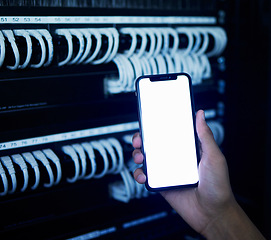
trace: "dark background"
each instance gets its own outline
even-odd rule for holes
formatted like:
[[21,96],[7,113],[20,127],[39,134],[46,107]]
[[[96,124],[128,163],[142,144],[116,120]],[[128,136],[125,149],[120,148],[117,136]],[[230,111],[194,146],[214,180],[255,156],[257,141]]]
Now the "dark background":
[[271,71],[270,64],[270,25],[271,21],[270,14],[270,1],[231,1],[228,6],[227,30],[229,34],[229,42],[227,51],[228,55],[227,62],[227,108],[226,108],[228,124],[226,130],[226,156],[228,161],[232,186],[237,197],[256,224],[270,237],[270,161],[270,150],[271,144],[270,126],[271,120],[270,116],[271,108],[270,101],[271,85],[270,76]]

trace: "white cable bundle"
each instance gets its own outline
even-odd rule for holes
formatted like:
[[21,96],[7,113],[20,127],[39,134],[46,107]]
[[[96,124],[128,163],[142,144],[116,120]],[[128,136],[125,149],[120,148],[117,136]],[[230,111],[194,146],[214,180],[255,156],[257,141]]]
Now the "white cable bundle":
[[5,43],[5,38],[1,30],[0,33],[0,67],[3,65],[5,57],[6,50]]
[[0,163],[0,173],[3,184],[4,189],[0,194],[0,196],[5,196],[8,192],[8,182],[6,174],[4,169],[1,163],[1,160]]
[[[7,194],[7,193],[12,194],[16,192],[17,186],[18,181],[16,177],[17,173],[13,164],[18,165],[23,175],[23,180],[22,185],[23,185],[20,191],[22,192],[26,191],[29,186],[29,169],[26,164],[29,163],[34,172],[35,176],[35,182],[31,189],[34,190],[39,186],[41,176],[40,175],[40,170],[38,165],[37,160],[41,162],[47,170],[49,178],[49,183],[44,183],[44,187],[48,188],[59,183],[61,179],[62,173],[60,161],[56,154],[50,149],[45,149],[41,151],[37,150],[32,152],[33,153],[27,152],[20,154],[14,154],[10,156],[5,156],[1,157],[0,166],[0,173],[4,187],[4,191],[0,195],[3,196]],[[8,183],[6,174],[3,165],[5,166],[11,179],[12,189],[8,191]],[[50,164],[50,160],[55,164],[57,172],[57,177],[55,182],[54,177],[51,165]]]
[[29,177],[27,166],[23,158],[20,154],[16,154],[11,156],[14,163],[15,162],[20,167],[23,173],[24,178],[24,182],[23,186],[21,190],[21,192],[24,192],[26,189],[28,185]]
[[[67,40],[68,51],[66,55],[66,58],[58,62],[58,66],[70,65],[77,64],[90,64],[97,65],[110,62],[114,58],[117,53],[119,46],[119,34],[116,28],[111,27],[109,28],[62,28],[56,29],[55,33],[60,36],[62,36]],[[103,46],[102,38],[107,37],[107,47],[105,53],[100,58],[99,54]],[[73,38],[77,38],[79,44],[79,48],[78,53],[74,54]],[[95,47],[93,51],[91,51],[93,45],[92,41],[92,37],[94,38],[96,43]]]
[[[67,145],[62,147],[63,152],[71,158],[74,163],[75,169],[75,174],[73,178],[67,178],[67,181],[71,183],[75,182],[80,179],[102,178],[107,174],[117,174],[121,172],[124,166],[124,162],[123,151],[122,147],[118,140],[114,138],[108,138],[95,141],[85,142],[79,144]],[[101,172],[97,173],[98,164],[97,164],[94,150],[98,151],[101,157],[103,162],[103,166]],[[91,172],[87,174],[87,164],[90,164],[91,168]],[[110,157],[109,159],[108,154]]]
[[14,34],[12,30],[2,30],[3,35],[5,36],[10,43],[14,56],[14,63],[13,67],[12,65],[7,65],[6,67],[11,70],[15,70],[18,69],[20,61],[20,56],[17,44],[16,43]]
[[49,179],[49,183],[44,183],[44,187],[49,188],[53,186],[54,184],[54,177],[52,169],[49,161],[43,152],[39,150],[37,150],[32,152],[33,156],[43,164],[46,169],[48,173]]
[[124,202],[129,202],[132,197],[133,197],[134,193],[134,188],[133,184],[134,184],[133,180],[129,172],[125,166],[124,166],[121,172],[120,173],[121,176],[123,181],[122,182],[120,181],[113,183],[109,185],[109,192],[110,196],[117,200]]
[[91,166],[91,172],[84,176],[84,179],[88,179],[92,178],[95,174],[97,166],[95,159],[94,149],[93,148],[90,143],[86,142],[82,143],[81,145],[86,153],[87,153]]
[[67,181],[71,183],[72,183],[76,182],[79,178],[80,170],[80,165],[78,156],[75,150],[72,146],[68,145],[67,146],[63,146],[62,149],[65,154],[69,156],[70,156],[70,157],[74,163],[75,169],[75,173],[73,177],[71,178],[67,178]]
[[[108,174],[118,174],[122,175],[129,187],[133,181],[127,170],[124,165],[124,158],[122,146],[116,138],[111,137],[109,138],[69,145],[63,146],[62,149],[64,153],[70,157],[74,164],[75,173],[73,177],[69,177],[65,180],[70,183],[74,183],[80,179],[101,178]],[[38,187],[41,179],[39,162],[44,166],[47,171],[49,179],[49,183],[44,183],[44,187],[49,188],[60,183],[62,176],[62,169],[60,161],[57,155],[50,148],[46,149],[40,150],[11,155],[11,157],[7,156],[1,157],[0,166],[0,173],[4,189],[0,192],[0,196],[4,196],[8,193],[13,194],[17,188],[17,183],[16,172],[14,166],[15,163],[19,166],[23,174],[23,186],[20,191],[23,192],[28,188],[29,182],[29,170],[26,163],[30,164],[35,176],[35,181],[31,189],[34,190]],[[98,151],[103,163],[103,167],[97,173],[97,166],[100,162],[97,163],[97,157],[95,154],[94,150]],[[6,168],[11,180],[11,188],[9,191],[9,185],[4,167]],[[91,168],[91,172],[87,173],[87,164],[90,164]],[[55,164],[56,175],[53,174],[52,164]],[[129,197],[134,194],[134,190],[130,192]]]
[[[132,159],[127,162],[126,166],[125,164],[120,174],[122,181],[117,181],[109,185],[109,193],[111,197],[119,201],[125,202],[126,203],[135,198],[140,198],[145,197],[149,195],[149,193],[143,184],[140,184],[135,181],[133,177],[133,173],[135,169],[142,166],[138,166],[138,164],[135,164]],[[123,140],[127,143],[132,145],[132,136],[134,135],[125,135],[124,137],[123,135]]]
[[4,166],[6,167],[11,178],[12,184],[12,189],[7,192],[11,194],[14,193],[17,187],[17,183],[16,174],[14,167],[14,166],[10,157],[8,156],[3,156],[5,157],[1,157],[1,161]]
[[[6,47],[5,44],[5,38],[10,43],[14,57],[14,65],[7,65],[6,67],[11,70],[24,69],[27,67],[36,68],[46,67],[50,65],[53,59],[54,52],[54,48],[51,33],[46,29],[15,29],[13,30],[4,30],[0,31],[0,67],[2,66],[5,58]],[[30,64],[32,58],[34,54],[33,52],[32,39],[30,38],[35,38],[39,43],[40,48],[41,52],[41,57],[38,63],[34,63]],[[20,59],[23,54],[20,54],[20,50],[17,45],[16,41],[16,37],[22,37],[25,39],[27,52],[24,60]],[[20,64],[20,62],[21,61],[24,63]],[[47,53],[48,51],[48,57]]]
[[36,160],[33,155],[30,152],[26,152],[22,154],[23,157],[25,161],[29,163],[33,169],[35,174],[35,182],[33,186],[31,187],[33,191],[34,190],[38,187],[40,180],[40,173],[38,164]]
[[109,193],[111,197],[119,201],[121,201],[126,203],[135,198],[140,198],[145,197],[149,195],[149,193],[145,187],[144,184],[141,184],[137,183],[133,177],[133,172],[134,172],[136,168],[140,167],[131,160],[127,162],[127,164],[120,173],[122,180],[123,181],[117,181],[109,185]]
[[56,180],[54,184],[57,185],[60,181],[62,176],[62,172],[61,165],[60,161],[56,154],[50,149],[46,149],[42,150],[42,151],[48,159],[52,161],[55,165],[57,170],[57,176]]
[[[171,28],[167,27],[149,28],[133,28],[129,27],[120,29],[120,33],[129,35],[131,38],[131,44],[128,50],[123,53],[118,53],[113,60],[118,69],[118,77],[106,77],[105,82],[106,91],[112,94],[123,92],[130,92],[135,90],[134,82],[136,78],[142,75],[171,73],[176,72],[186,72],[191,75],[193,84],[201,84],[203,79],[211,78],[211,67],[208,57],[219,56],[224,50],[227,43],[227,37],[225,32],[222,28],[216,27],[185,27]],[[184,34],[188,40],[187,46],[183,49],[179,48],[180,34]],[[214,45],[212,50],[207,51],[209,44],[209,36],[214,37]],[[140,41],[140,47],[136,48]],[[171,47],[169,42],[172,42]],[[149,49],[146,48],[149,44]]]
[[18,64],[18,68],[24,69],[25,68],[29,65],[31,59],[32,53],[32,41],[30,35],[27,30],[21,29],[15,29],[17,30],[13,30],[15,36],[20,36],[24,37],[26,42],[27,48],[27,53],[26,58],[23,64],[19,65]]
[[[225,49],[227,42],[227,37],[225,31],[219,27],[179,27],[175,28],[167,27],[131,27],[121,28],[119,33],[116,28],[112,27],[107,27],[103,28],[59,28],[55,30],[55,34],[66,38],[68,49],[64,59],[59,60],[58,66],[81,64],[91,64],[95,65],[107,63],[113,61],[117,66],[119,73],[119,78],[107,79],[108,83],[107,89],[110,93],[127,92],[134,90],[134,80],[141,75],[178,72],[187,72],[191,74],[195,84],[201,83],[202,79],[209,78],[211,74],[208,57],[219,56]],[[14,65],[5,66],[11,70],[23,69],[27,67],[38,68],[49,66],[52,62],[54,54],[54,49],[52,36],[47,29],[16,29],[12,30],[2,30],[0,33],[0,67],[2,66],[5,58],[5,40],[9,41],[14,55]],[[17,36],[25,38],[27,49],[27,56],[20,65],[20,50],[17,45],[15,37]],[[41,53],[41,57],[38,63],[29,64],[33,55],[32,42],[31,38],[35,38],[39,43]],[[131,37],[131,44],[128,50],[123,53],[118,53],[120,41],[119,37],[120,33]],[[185,35],[188,40],[187,46],[183,49],[179,48],[181,34]],[[214,44],[213,48],[207,52],[210,35],[214,40]],[[77,39],[79,44],[77,52],[74,52],[73,38]],[[105,47],[104,43],[103,38],[107,39]],[[101,49],[106,49],[102,55]],[[93,39],[95,39],[95,46],[93,46]],[[139,47],[136,46],[140,43]]]

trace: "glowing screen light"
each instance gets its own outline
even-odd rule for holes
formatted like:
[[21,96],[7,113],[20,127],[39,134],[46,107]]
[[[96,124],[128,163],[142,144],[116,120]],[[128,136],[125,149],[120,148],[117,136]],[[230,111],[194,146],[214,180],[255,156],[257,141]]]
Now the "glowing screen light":
[[152,81],[148,78],[141,79],[139,85],[141,112],[141,123],[148,178],[148,183],[151,188],[159,188],[163,187],[193,184],[198,183],[197,153],[196,155],[195,141],[191,103],[189,88],[189,78],[183,75],[177,77],[177,80]]

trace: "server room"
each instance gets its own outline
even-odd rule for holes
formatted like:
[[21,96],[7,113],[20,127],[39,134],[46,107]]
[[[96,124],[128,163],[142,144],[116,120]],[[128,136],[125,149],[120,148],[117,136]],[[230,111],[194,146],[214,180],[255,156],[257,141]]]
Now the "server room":
[[[271,1],[266,0],[57,0],[2,0],[0,4],[0,211],[0,239],[70,239],[77,240],[98,239],[135,240],[172,239],[196,240],[211,239],[271,239],[271,165],[270,161],[271,133],[271,63]],[[214,160],[213,164],[209,161],[205,167],[213,171],[212,177],[201,170],[199,184],[195,188],[150,193],[133,173],[141,173],[141,165],[135,163],[140,149],[133,150],[139,137],[133,137],[139,130],[138,108],[135,93],[135,81],[139,76],[182,72],[191,75],[195,110],[204,110],[205,120],[197,115],[196,124],[202,152],[199,170],[204,169],[203,156],[207,155]],[[208,125],[215,138],[200,132]],[[191,192],[197,197],[197,203],[188,197]],[[215,194],[206,198],[206,190],[211,190]],[[212,144],[214,151],[207,147]]]

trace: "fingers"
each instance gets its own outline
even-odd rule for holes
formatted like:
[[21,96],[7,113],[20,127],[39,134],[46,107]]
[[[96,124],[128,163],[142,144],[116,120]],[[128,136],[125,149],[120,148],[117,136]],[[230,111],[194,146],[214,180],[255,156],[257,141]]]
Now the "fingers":
[[216,154],[221,151],[219,149],[219,148],[216,143],[212,132],[205,120],[204,112],[203,110],[199,110],[196,115],[196,127],[198,136],[201,144],[202,154]]
[[140,148],[141,148],[142,144],[141,138],[139,133],[138,132],[134,134],[133,139],[133,146],[135,149],[132,154],[134,161],[137,164],[142,164],[143,162],[143,155]]
[[[135,133],[133,137],[133,146],[135,149],[132,154],[133,156],[134,162],[137,164],[142,164],[144,158],[140,148],[141,148],[142,144],[142,141],[139,133]],[[146,176],[141,168],[137,168],[134,172],[134,178],[138,183],[143,184],[144,184],[146,180]]]
[[144,174],[142,169],[140,168],[139,168],[135,170],[134,173],[134,178],[138,183],[143,184],[145,183],[146,179],[146,178],[145,174]]
[[143,163],[143,159],[144,159],[143,155],[140,150],[141,149],[136,149],[134,150],[132,155],[133,155],[134,162],[137,164],[141,164]]
[[142,144],[142,141],[139,133],[138,132],[134,134],[132,142],[133,142],[133,147],[136,148],[141,148]]

